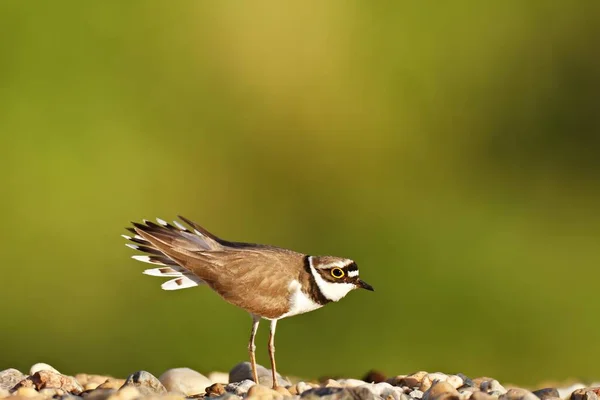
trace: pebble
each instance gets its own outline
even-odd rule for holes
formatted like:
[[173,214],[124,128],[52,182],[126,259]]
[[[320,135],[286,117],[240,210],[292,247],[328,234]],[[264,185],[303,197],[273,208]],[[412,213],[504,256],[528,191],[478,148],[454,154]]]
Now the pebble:
[[225,390],[229,393],[232,393],[240,396],[246,394],[250,387],[251,387],[256,384],[255,382],[250,379],[245,379],[244,381],[238,382],[229,383],[229,384],[225,386]]
[[424,394],[423,392],[417,389],[416,389],[412,391],[407,394],[412,398],[417,399],[422,399]]
[[34,374],[19,382],[14,388],[15,389],[22,387],[30,387],[39,390],[47,388],[62,389],[66,392],[77,394],[81,393],[84,390],[74,377],[67,376],[48,370],[41,370],[34,373]]
[[33,388],[24,386],[17,389],[14,394],[15,396],[19,396],[27,398],[31,398],[39,396],[39,393]]
[[66,394],[64,390],[60,389],[50,388],[47,388],[39,390],[39,394],[45,397],[49,398],[58,395],[56,396],[61,396],[65,394]]
[[142,395],[147,396],[158,395],[165,394],[167,391],[160,381],[154,376],[150,373],[146,371],[137,371],[128,377],[123,385],[119,390],[121,391],[126,388],[131,387],[136,388]]
[[302,381],[300,381],[295,385],[297,394],[301,395],[304,392],[308,390],[312,389],[312,386]]
[[476,391],[471,393],[473,394],[470,396],[470,400],[494,400],[497,398],[487,393],[480,391]]
[[42,371],[49,371],[53,372],[57,374],[61,373],[53,367],[48,364],[44,363],[36,363],[30,368],[29,375],[33,375],[37,372]]
[[538,397],[531,392],[527,390],[519,388],[512,388],[505,393],[499,396],[499,400],[538,400]]
[[113,400],[133,400],[141,396],[139,395],[144,395],[144,391],[140,390],[135,386],[124,386],[124,387],[110,395],[108,399]]
[[533,391],[532,393],[542,400],[546,400],[550,398],[558,398],[561,396],[556,388],[543,388]]
[[10,393],[7,389],[1,388],[0,389],[0,398],[8,397],[10,394]]
[[462,377],[457,375],[450,375],[449,377],[448,375],[446,382],[450,383],[453,387],[457,389],[463,386],[464,385],[464,381]]
[[480,389],[485,392],[491,393],[492,392],[498,392],[501,394],[507,393],[507,391],[497,380],[493,379],[485,379],[487,380],[482,380],[479,385]]
[[272,389],[269,387],[260,384],[256,384],[249,388],[247,395],[249,397],[256,397],[262,399],[279,399],[283,397],[283,395],[277,391]]
[[342,387],[342,385],[337,381],[332,379],[328,379],[324,384],[325,387]]
[[113,389],[97,389],[90,392],[85,392],[81,393],[81,396],[87,400],[101,400],[109,398],[112,394],[117,393],[117,390]]
[[361,380],[355,379],[341,379],[337,381],[340,385],[340,386],[353,388],[351,387],[357,387],[365,385],[367,382]]
[[[251,364],[248,362],[243,362],[236,365],[229,371],[229,383],[240,382],[244,380],[252,380]],[[257,364],[257,373],[260,384],[270,387],[273,387],[272,371],[266,368],[261,365]],[[291,384],[288,380],[284,379],[280,374],[277,374],[277,382],[279,386],[290,386]]]
[[216,383],[211,385],[205,389],[205,395],[208,397],[213,397],[220,396],[226,393],[225,387],[220,383]]
[[597,400],[600,392],[600,387],[585,387],[587,388],[582,388],[574,390],[570,396],[570,400]]
[[475,387],[475,385],[472,379],[465,375],[461,373],[456,374],[456,376],[457,376],[463,380],[463,386],[471,387]]
[[[104,382],[97,386],[97,389],[113,389],[117,390],[121,388],[125,383],[126,381],[123,379],[109,378],[104,381]],[[91,383],[92,385],[96,383]]]
[[13,388],[17,384],[21,381],[27,377],[18,370],[13,368],[11,368],[1,371],[0,372],[0,389],[4,389],[9,390]]
[[435,381],[432,385],[423,395],[423,400],[440,400],[442,399],[447,400],[454,399],[458,400],[459,394],[457,390],[449,383],[445,381]]
[[174,368],[166,371],[159,377],[159,380],[169,392],[181,393],[188,396],[205,393],[206,388],[210,386],[212,383],[208,378],[196,371],[189,368]]

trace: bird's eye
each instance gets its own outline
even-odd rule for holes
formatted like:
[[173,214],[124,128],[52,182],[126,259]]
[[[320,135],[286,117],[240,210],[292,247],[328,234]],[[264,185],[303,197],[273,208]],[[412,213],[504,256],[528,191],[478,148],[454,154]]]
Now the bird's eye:
[[331,274],[333,277],[338,279],[343,277],[344,275],[344,271],[340,268],[336,267],[331,270]]

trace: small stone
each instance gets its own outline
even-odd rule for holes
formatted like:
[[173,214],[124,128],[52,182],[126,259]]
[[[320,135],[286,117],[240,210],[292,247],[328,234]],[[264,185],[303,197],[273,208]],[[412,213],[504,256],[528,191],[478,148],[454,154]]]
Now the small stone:
[[598,399],[598,395],[600,392],[600,388],[598,387],[587,387],[585,388],[577,389],[573,391],[570,397],[571,400],[596,400]]
[[408,393],[409,396],[414,399],[422,399],[424,393],[421,391],[417,389],[414,390]]
[[421,386],[422,379],[428,374],[424,371],[420,371],[409,375],[408,375],[398,380],[396,386],[406,386],[410,388],[417,388]]
[[7,397],[11,394],[10,393],[7,389],[1,388],[0,389],[0,399],[3,398]]
[[[124,386],[109,397],[109,400],[132,400],[138,398],[145,393],[141,390],[138,389],[140,388],[135,386],[131,385],[129,386]],[[149,394],[150,397],[153,394]]]
[[207,377],[211,382],[216,383],[222,383],[226,384],[229,383],[229,374],[224,372],[210,372]]
[[21,381],[27,377],[18,370],[13,368],[11,368],[1,371],[0,372],[0,389],[4,389],[9,390],[13,388],[17,384]]
[[113,389],[98,389],[88,392],[82,392],[81,395],[86,400],[103,400],[107,399],[117,392],[117,390]]
[[137,371],[128,377],[123,385],[119,390],[120,391],[128,387],[133,387],[137,389],[143,396],[149,396],[166,394],[167,391],[160,381],[154,376],[150,373],[146,371]]
[[366,382],[361,380],[355,379],[339,379],[337,382],[343,387],[350,388],[362,386],[366,384]]
[[325,383],[324,386],[327,387],[342,387],[342,385],[337,381],[332,379],[328,379]]
[[99,384],[94,382],[89,382],[91,383],[85,383],[87,384],[83,385],[84,391],[94,390],[98,388]]
[[205,393],[207,397],[213,397],[220,396],[226,393],[225,387],[220,383],[216,383],[209,386],[205,389]]
[[[229,373],[229,383],[240,382],[247,379],[252,381],[252,375],[251,364],[248,362],[243,362],[234,366]],[[271,387],[273,386],[272,371],[266,368],[261,365],[257,364],[257,372],[259,383],[265,386]],[[291,384],[288,380],[284,379],[280,374],[277,374],[277,382],[279,386],[290,386]]]
[[449,375],[447,378],[446,382],[450,383],[454,388],[458,389],[458,388],[463,386],[464,382],[463,378],[457,375]]
[[24,386],[19,388],[12,394],[15,396],[19,396],[29,398],[31,398],[39,396],[39,393],[32,387],[28,387]]
[[291,396],[291,395],[290,391],[286,388],[282,386],[279,386],[272,390],[274,390],[280,394],[284,396]]
[[455,375],[457,376],[463,380],[463,386],[474,387],[475,385],[472,379],[465,375],[466,374],[459,373]]
[[226,391],[237,395],[242,396],[247,393],[250,387],[254,386],[256,383],[253,381],[249,379],[245,379],[244,381],[238,382],[229,383],[225,388]]
[[39,390],[40,395],[41,395],[47,398],[50,398],[57,395],[60,396],[64,395],[65,393],[64,391],[60,389],[50,388],[47,388]]
[[400,384],[400,380],[405,378],[407,376],[405,375],[396,375],[398,376],[391,377],[386,380],[386,382],[387,382],[394,386],[403,386],[401,385]]
[[55,399],[60,400],[82,400],[82,397],[77,395],[74,395],[66,393],[67,394],[62,395],[58,397],[55,397]]
[[438,381],[447,381],[448,377],[448,375],[441,373],[438,372],[434,373],[430,373],[426,375],[432,382],[437,380]]
[[398,396],[392,385],[386,382],[380,382],[375,384],[373,383],[367,384],[359,387],[364,387],[369,389],[374,395],[379,396],[383,398],[386,398],[391,395],[393,399],[396,399]]
[[560,397],[558,390],[555,388],[543,388],[533,391],[532,393],[542,400],[546,400],[549,398],[553,398]]
[[33,375],[37,372],[42,371],[50,371],[56,373],[56,374],[60,374],[60,372],[53,367],[48,364],[44,363],[35,363],[30,369],[29,375]]
[[480,382],[479,386],[481,391],[490,393],[491,392],[498,392],[501,394],[507,393],[507,391],[497,380],[493,379],[488,379]]
[[125,379],[109,378],[104,381],[104,382],[97,386],[97,389],[113,389],[117,390],[121,388],[125,383]]
[[49,370],[40,370],[18,383],[13,389],[17,389],[21,387],[32,387],[38,390],[47,388],[62,389],[66,392],[77,394],[81,393],[83,391],[83,387],[72,377],[63,375]]
[[474,391],[470,397],[470,400],[496,400],[496,397],[492,396],[487,393],[480,391]]
[[[76,374],[75,377],[79,384],[83,386],[94,383],[99,385],[104,383],[105,382],[110,379],[111,380],[116,379],[110,376],[98,375],[91,374],[93,375],[83,374]],[[124,380],[121,381],[124,382]]]
[[345,389],[338,387],[320,387],[316,388],[312,388],[302,393],[301,398],[314,399],[344,399],[343,395],[345,390]]
[[376,383],[385,382],[387,378],[386,377],[382,372],[375,370],[370,370],[363,378],[362,380],[368,383]]
[[499,396],[499,400],[538,400],[537,396],[536,396],[531,392],[527,390],[519,388],[512,388],[505,393]]
[[215,399],[222,400],[242,400],[242,397],[236,395],[231,393],[227,393],[227,392],[222,395],[215,398]]
[[423,395],[423,400],[435,400],[446,399],[444,400],[454,399],[458,400],[459,396],[458,392],[450,383],[443,381],[436,381],[431,387],[430,389],[426,391]]
[[299,395],[308,390],[312,389],[312,386],[302,381],[301,381],[296,384],[297,391]]
[[260,384],[256,384],[249,388],[247,393],[247,397],[254,397],[262,399],[277,399],[282,398],[282,395],[278,392],[270,388]]
[[205,393],[206,388],[213,383],[208,378],[196,371],[189,368],[174,368],[166,371],[159,378],[159,380],[169,392],[180,393],[189,396],[197,394]]

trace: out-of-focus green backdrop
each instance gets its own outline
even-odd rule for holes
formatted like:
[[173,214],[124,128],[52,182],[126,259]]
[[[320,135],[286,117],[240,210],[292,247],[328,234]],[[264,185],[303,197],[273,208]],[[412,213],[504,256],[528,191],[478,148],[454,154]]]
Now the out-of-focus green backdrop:
[[[486,375],[522,384],[572,377],[600,379],[600,301],[596,292],[600,276],[600,3],[595,1],[421,2],[408,3],[332,2],[36,2],[0,2],[1,267],[0,368],[16,367],[24,370],[42,360],[65,372],[107,373],[122,376],[142,368],[157,374],[170,367],[187,366],[201,371],[224,370],[246,359],[250,317],[205,288],[170,292],[160,290],[160,279],[141,275],[146,266],[133,260],[120,235],[131,220],[185,215],[227,239],[274,244],[313,254],[331,254],[355,258],[365,279],[377,292],[354,292],[341,302],[279,323],[277,341],[279,369],[285,374],[312,377],[330,373],[359,377],[371,367],[393,375],[420,370]],[[258,337],[259,362],[268,365],[264,323]]]

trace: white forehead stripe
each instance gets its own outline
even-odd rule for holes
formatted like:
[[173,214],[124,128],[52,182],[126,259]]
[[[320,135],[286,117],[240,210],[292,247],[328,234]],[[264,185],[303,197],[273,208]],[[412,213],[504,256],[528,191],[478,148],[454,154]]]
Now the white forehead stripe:
[[348,274],[349,277],[355,277],[359,275],[359,271],[357,270],[351,270],[353,271],[349,271]]
[[312,263],[312,256],[308,256],[311,273],[315,280],[320,291],[328,300],[336,302],[343,298],[347,294],[352,290],[357,287],[353,284],[342,282],[329,282],[324,280],[319,273],[314,267]]

